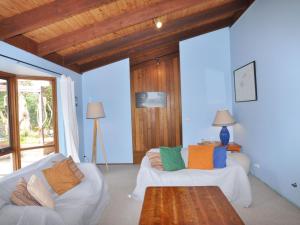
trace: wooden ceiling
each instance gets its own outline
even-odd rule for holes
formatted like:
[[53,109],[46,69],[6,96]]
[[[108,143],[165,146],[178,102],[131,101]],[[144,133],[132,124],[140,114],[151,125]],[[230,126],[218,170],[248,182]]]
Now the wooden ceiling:
[[[80,73],[129,57],[137,55],[141,56],[144,51],[163,46],[169,46],[182,40],[232,25],[254,0],[53,0],[0,0],[0,39],[6,42]],[[156,28],[154,22],[157,18],[164,23],[161,29]]]

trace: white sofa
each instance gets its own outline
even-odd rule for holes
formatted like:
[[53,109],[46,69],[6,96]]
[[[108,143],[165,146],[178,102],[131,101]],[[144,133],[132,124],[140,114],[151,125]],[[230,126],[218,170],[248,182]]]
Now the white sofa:
[[[14,173],[5,177],[0,180],[0,225],[98,225],[101,214],[107,204],[109,199],[107,186],[100,171],[94,164],[86,163],[78,164],[79,168],[85,175],[85,177],[80,184],[60,196],[54,193],[45,179],[41,171],[43,169],[51,166],[54,162],[66,158],[60,154],[54,154]],[[16,183],[20,177],[24,177],[28,182],[28,180],[32,174],[35,174],[44,181],[55,201],[56,206],[55,206],[54,210],[49,208],[37,206],[19,206],[13,205],[10,201],[10,196],[15,187]]]
[[[132,195],[136,200],[143,200],[145,191],[148,186],[219,186],[229,201],[233,202],[245,207],[251,206],[252,198],[251,189],[247,174],[240,164],[227,153],[227,167],[222,169],[205,170],[193,169],[184,169],[176,171],[162,171],[152,168],[149,160],[147,156],[143,158],[137,178],[137,183]],[[186,166],[187,166],[188,153],[187,149],[183,148],[181,154]],[[158,152],[160,149],[151,149],[150,151]]]

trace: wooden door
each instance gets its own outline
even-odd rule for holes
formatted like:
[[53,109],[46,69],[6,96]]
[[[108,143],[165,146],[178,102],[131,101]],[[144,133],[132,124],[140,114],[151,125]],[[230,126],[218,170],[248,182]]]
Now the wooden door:
[[[177,146],[182,144],[181,113],[180,75],[179,64],[179,57],[178,53],[165,56],[158,59],[142,63],[131,67],[131,96],[132,118],[133,140],[134,151],[133,149],[134,163],[140,163],[144,155],[149,149],[164,146]],[[167,105],[163,108],[136,108],[135,99],[135,93],[138,92],[166,92],[167,96]]]

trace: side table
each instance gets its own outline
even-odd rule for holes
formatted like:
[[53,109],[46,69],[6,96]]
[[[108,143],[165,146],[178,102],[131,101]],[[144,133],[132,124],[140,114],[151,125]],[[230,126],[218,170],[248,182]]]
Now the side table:
[[[241,150],[241,145],[238,144],[234,142],[230,142],[226,147],[227,151],[238,152],[242,151]],[[221,142],[217,141],[201,141],[203,142],[199,142],[198,145],[205,145],[214,144],[216,146],[222,146]]]

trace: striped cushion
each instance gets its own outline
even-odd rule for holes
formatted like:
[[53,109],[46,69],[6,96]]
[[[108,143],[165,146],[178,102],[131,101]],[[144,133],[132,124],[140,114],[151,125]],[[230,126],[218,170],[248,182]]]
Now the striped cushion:
[[84,178],[84,174],[81,171],[77,166],[76,164],[73,160],[71,156],[69,156],[68,159],[66,159],[68,163],[69,168],[70,168],[76,177],[80,180],[82,180]]
[[164,170],[163,167],[162,161],[161,160],[160,153],[158,152],[147,152],[147,154],[146,154],[149,159],[150,162],[152,167],[158,170]]
[[12,193],[11,198],[10,198],[13,203],[20,206],[24,206],[31,205],[40,206],[40,205],[32,195],[28,192],[27,188],[27,184],[26,180],[22,177],[18,182],[16,186],[16,190],[13,192]]

